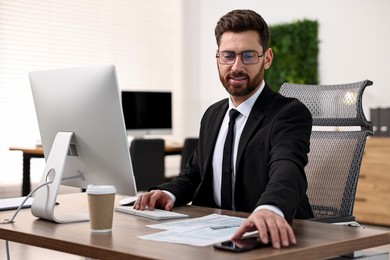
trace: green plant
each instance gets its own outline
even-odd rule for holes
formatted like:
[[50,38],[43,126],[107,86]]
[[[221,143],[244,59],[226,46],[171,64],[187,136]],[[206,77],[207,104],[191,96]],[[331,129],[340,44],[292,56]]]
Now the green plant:
[[270,85],[274,91],[278,91],[281,86],[284,82],[306,84],[318,84],[318,63],[317,58],[319,50],[318,31],[318,21],[303,20],[290,23],[270,26],[271,36],[271,41],[270,46],[272,49],[274,54],[274,58],[270,69],[265,72],[265,79]]

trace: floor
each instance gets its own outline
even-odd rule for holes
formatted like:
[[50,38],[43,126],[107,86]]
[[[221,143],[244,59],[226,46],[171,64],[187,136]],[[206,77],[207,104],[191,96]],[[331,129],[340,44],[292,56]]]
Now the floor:
[[[21,244],[10,242],[9,244],[10,260],[33,260],[37,259],[44,260],[50,260],[54,259],[59,260],[85,260],[85,257],[78,256],[41,248],[36,247],[28,246]],[[1,249],[0,252],[1,252],[0,259],[6,259],[6,250]],[[5,241],[1,240],[0,248],[5,248]]]

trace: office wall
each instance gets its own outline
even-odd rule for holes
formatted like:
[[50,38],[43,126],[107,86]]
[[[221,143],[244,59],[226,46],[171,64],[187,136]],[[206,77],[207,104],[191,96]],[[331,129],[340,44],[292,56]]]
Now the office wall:
[[390,9],[390,1],[386,0],[319,0],[315,1],[309,0],[275,0],[271,1],[257,0],[215,0],[211,1],[203,0],[186,0],[184,7],[184,13],[186,21],[184,34],[185,38],[184,54],[191,53],[191,63],[185,63],[185,69],[184,88],[191,88],[191,95],[196,97],[193,101],[194,106],[188,107],[187,115],[192,115],[192,120],[187,122],[185,131],[189,133],[196,133],[199,126],[198,120],[209,105],[222,98],[226,97],[226,93],[220,83],[217,73],[215,56],[216,46],[214,35],[214,28],[219,18],[230,10],[237,9],[252,9],[260,13],[269,24],[278,24],[306,18],[319,21],[319,35],[320,45],[319,64],[320,84],[346,83],[369,79],[375,84],[367,89],[363,100],[365,113],[369,118],[369,107],[390,106],[390,90],[387,85],[387,72],[390,55],[388,49],[390,45],[390,34],[388,30],[390,26],[390,19],[387,14]]
[[[183,75],[176,75],[183,86],[171,86],[175,96],[174,136],[166,138],[181,142],[185,136],[197,136],[200,118],[207,107],[211,104],[227,96],[218,79],[215,56],[216,45],[214,35],[214,27],[219,18],[232,9],[253,9],[262,14],[269,24],[277,24],[305,18],[318,20],[320,26],[319,30],[320,48],[319,60],[320,82],[324,84],[359,81],[365,79],[374,80],[374,86],[368,88],[363,101],[366,113],[368,117],[369,107],[390,106],[390,91],[386,84],[387,65],[390,60],[390,53],[387,48],[390,44],[390,34],[387,30],[390,26],[390,20],[386,13],[390,8],[390,1],[386,0],[275,0],[271,1],[257,0],[182,0],[183,14],[183,48],[172,47],[169,53],[182,56]],[[2,156],[0,160],[3,165],[6,159],[10,167],[2,171],[2,176],[14,174],[16,179],[21,179],[16,173],[21,173],[21,155],[13,157]],[[32,169],[42,168],[42,163],[33,160]],[[20,137],[20,145],[25,145],[22,133]],[[161,63],[152,68],[159,69]],[[40,175],[39,169],[37,175],[38,179]],[[19,120],[17,113],[15,118]]]
[[[28,75],[29,71],[67,67],[75,67],[98,64],[115,64],[117,72],[120,89],[129,90],[172,91],[174,100],[181,96],[182,60],[182,0],[160,0],[148,1],[126,0],[103,0],[99,1],[81,0],[74,1],[60,0],[40,0],[38,5],[35,1],[18,1],[0,0],[0,191],[5,183],[20,181],[22,165],[21,153],[8,151],[10,146],[34,146],[40,139]],[[35,158],[32,163],[32,173],[36,172],[39,180],[42,170],[42,164],[35,168],[35,161],[43,161]],[[178,120],[173,120],[174,128],[181,132]],[[176,106],[177,101],[174,105],[175,118],[179,118],[175,111],[182,111],[181,107]]]

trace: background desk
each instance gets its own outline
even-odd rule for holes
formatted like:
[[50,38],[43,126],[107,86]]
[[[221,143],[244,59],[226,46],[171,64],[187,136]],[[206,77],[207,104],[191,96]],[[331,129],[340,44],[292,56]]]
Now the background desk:
[[358,222],[390,226],[390,155],[390,137],[371,137],[367,139],[362,162],[358,183],[353,215],[354,214]]
[[[10,147],[9,150],[12,151],[21,151],[23,154],[23,169],[22,192],[22,196],[25,196],[29,194],[31,189],[30,170],[30,162],[31,158],[44,158],[43,148],[41,147]],[[181,154],[182,150],[182,146],[166,146],[165,149],[165,155],[177,155]]]
[[[347,253],[353,251],[382,245],[390,243],[390,232],[341,226],[329,224],[299,220],[295,220],[293,226],[297,239],[297,245],[277,250],[270,247],[237,254],[216,250],[212,246],[200,247],[143,240],[137,238],[137,236],[158,232],[158,230],[145,227],[145,225],[158,223],[155,221],[118,212],[114,212],[114,221],[112,234],[91,234],[88,222],[65,224],[57,224],[37,219],[32,216],[30,209],[23,209],[18,215],[14,224],[0,225],[0,238],[16,242],[98,259],[179,259],[227,259],[323,259]],[[64,211],[74,210],[88,212],[86,193],[58,195],[59,206],[58,211]],[[232,215],[241,217],[245,217],[249,214],[215,209],[191,206],[175,208],[175,211],[188,214],[192,217],[197,217],[213,213]],[[13,211],[4,211],[0,213],[0,218],[10,218]],[[117,200],[121,197],[117,196]]]

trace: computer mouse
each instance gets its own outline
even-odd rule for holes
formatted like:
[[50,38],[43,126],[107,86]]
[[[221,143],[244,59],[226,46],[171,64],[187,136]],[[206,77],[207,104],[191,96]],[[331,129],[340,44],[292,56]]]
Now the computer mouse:
[[135,202],[137,198],[135,197],[126,197],[122,199],[119,202],[120,205],[123,206],[130,206],[134,205]]

